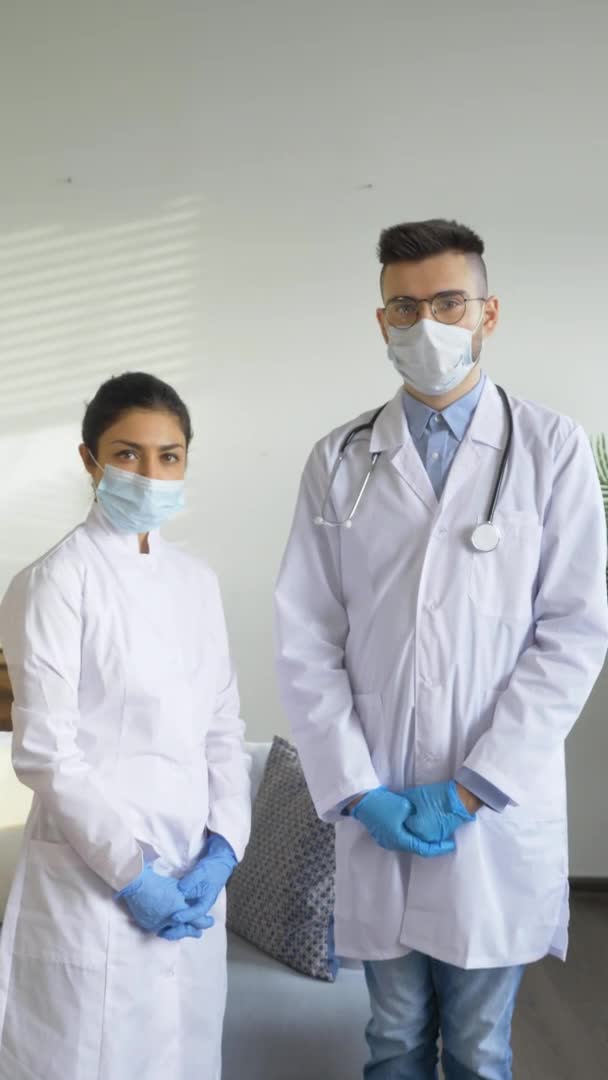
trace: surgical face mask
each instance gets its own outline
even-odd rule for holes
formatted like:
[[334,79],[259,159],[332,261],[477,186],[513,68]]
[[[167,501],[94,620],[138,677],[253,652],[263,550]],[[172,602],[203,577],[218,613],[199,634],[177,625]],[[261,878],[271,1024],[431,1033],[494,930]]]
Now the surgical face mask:
[[[107,517],[117,530],[127,533],[146,533],[158,528],[161,524],[182,510],[185,505],[183,480],[164,480],[150,478],[125,470],[107,464],[103,469],[103,475],[96,487],[96,495]],[[91,453],[92,460],[101,467]]]
[[472,354],[473,331],[457,325],[447,325],[435,320],[421,319],[408,329],[387,326],[389,358],[406,383],[421,393],[429,396],[446,394],[460,384],[469,374],[476,362]]

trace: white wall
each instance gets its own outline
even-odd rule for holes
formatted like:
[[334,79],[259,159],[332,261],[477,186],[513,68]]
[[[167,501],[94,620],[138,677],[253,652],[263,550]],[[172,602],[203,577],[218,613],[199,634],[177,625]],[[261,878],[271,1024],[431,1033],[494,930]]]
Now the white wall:
[[[486,366],[513,391],[574,414],[592,434],[608,426],[605,414],[605,194],[607,185],[605,41],[608,29],[604,0],[435,3],[427,7],[398,0],[210,2],[4,2],[0,35],[0,451],[2,459],[0,585],[71,526],[85,511],[88,490],[75,455],[83,403],[105,376],[138,366],[173,380],[192,407],[197,433],[192,459],[190,510],[172,534],[209,558],[221,574],[246,714],[253,737],[286,730],[273,683],[269,602],[302,464],[313,440],[334,425],[393,394],[395,383],[373,321],[378,279],[374,248],[381,227],[408,218],[453,215],[477,228],[486,239],[492,289],[503,298],[503,326],[487,351]],[[606,688],[604,683],[570,746],[575,873],[608,875]]]

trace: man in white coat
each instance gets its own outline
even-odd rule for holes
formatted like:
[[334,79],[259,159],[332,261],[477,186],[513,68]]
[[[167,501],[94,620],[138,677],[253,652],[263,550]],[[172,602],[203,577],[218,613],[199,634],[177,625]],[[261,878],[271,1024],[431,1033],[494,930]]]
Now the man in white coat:
[[[448,1080],[508,1080],[511,1076],[511,1020],[524,966],[550,953],[566,958],[568,916],[567,823],[564,744],[603,664],[608,638],[605,524],[592,453],[582,428],[566,417],[500,391],[478,365],[483,342],[496,328],[500,303],[488,294],[483,242],[470,228],[440,219],[388,228],[379,243],[383,305],[376,314],[389,354],[404,383],[390,403],[339,428],[316,444],[306,466],[276,593],[278,669],[282,695],[319,816],[336,824],[336,952],[364,960],[371,1001],[369,1080],[429,1080],[436,1076],[438,1035],[443,1037],[443,1067]],[[341,447],[345,457],[332,475]]]

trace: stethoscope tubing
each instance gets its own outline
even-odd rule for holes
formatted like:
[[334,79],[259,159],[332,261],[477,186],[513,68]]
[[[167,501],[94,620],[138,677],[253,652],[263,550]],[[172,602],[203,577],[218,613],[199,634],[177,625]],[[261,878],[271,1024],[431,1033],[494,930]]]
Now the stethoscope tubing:
[[[370,420],[356,426],[347,433],[341,442],[336,460],[331,472],[327,492],[321,509],[321,513],[315,520],[315,524],[331,527],[351,527],[353,518],[361,502],[382,451],[371,453],[371,463],[348,517],[343,521],[332,522],[325,518],[325,512],[333,487],[336,475],[351,442],[362,432],[369,431],[371,436],[377,419],[386,407],[385,404],[376,410]],[[504,406],[508,425],[507,438],[502,454],[498,473],[489,503],[488,513],[484,523],[484,527],[493,526],[496,536],[496,545],[499,541],[501,535],[494,525],[494,517],[505,479],[513,438],[513,412],[507,395],[502,386],[496,386]],[[473,532],[473,537],[479,527]]]

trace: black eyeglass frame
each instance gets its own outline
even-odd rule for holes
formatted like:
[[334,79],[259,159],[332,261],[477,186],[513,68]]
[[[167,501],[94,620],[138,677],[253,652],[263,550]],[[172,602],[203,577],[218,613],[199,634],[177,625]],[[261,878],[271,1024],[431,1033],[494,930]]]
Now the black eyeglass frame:
[[[408,329],[415,325],[419,317],[420,304],[428,303],[433,317],[436,321],[446,325],[456,325],[466,316],[467,310],[467,304],[471,302],[487,302],[488,297],[467,297],[461,292],[457,290],[446,290],[438,293],[429,298],[424,298],[418,299],[408,296],[399,296],[391,297],[383,309],[384,312],[388,319],[388,310],[391,305],[397,302],[404,301],[408,301],[416,305],[416,311],[414,320],[408,326],[396,327],[394,328]],[[445,298],[451,296],[459,298],[464,303],[464,311],[459,317],[451,323],[437,317],[433,309],[433,305],[436,300],[440,298]],[[393,327],[396,324],[390,323]]]

